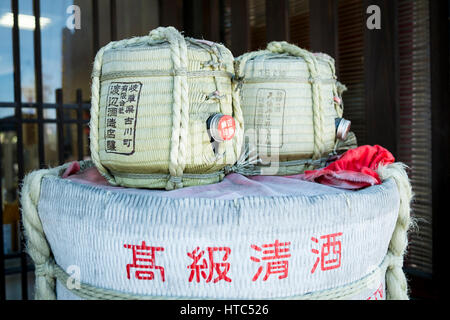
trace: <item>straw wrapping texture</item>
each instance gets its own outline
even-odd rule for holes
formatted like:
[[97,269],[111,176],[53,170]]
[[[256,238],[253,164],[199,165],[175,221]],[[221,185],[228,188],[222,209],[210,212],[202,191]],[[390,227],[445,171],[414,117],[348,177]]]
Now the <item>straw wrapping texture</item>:
[[[184,174],[207,174],[220,171],[227,165],[233,165],[240,155],[242,143],[243,121],[238,100],[231,79],[234,73],[233,66],[233,57],[230,51],[221,45],[213,43],[207,44],[195,39],[185,38],[173,27],[161,27],[151,31],[148,36],[132,38],[110,43],[99,50],[95,59],[92,75],[91,122],[91,151],[92,159],[100,172],[111,184],[135,187],[162,188],[170,189],[221,181],[214,178],[183,178]],[[237,126],[235,136],[232,140],[220,143],[219,151],[214,153],[206,127],[206,120],[214,113],[221,113],[233,116]],[[142,180],[117,177],[123,173],[158,174],[168,174],[168,178],[159,178],[155,180]],[[139,93],[130,97],[130,86],[139,87]],[[131,101],[121,101],[117,87],[122,88],[124,96]],[[220,99],[211,98],[211,92],[220,92]]]

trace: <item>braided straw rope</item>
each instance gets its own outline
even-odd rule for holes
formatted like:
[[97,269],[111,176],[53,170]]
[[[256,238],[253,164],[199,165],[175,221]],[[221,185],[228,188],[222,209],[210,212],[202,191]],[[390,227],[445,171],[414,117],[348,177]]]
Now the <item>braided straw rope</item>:
[[408,300],[408,294],[407,280],[402,269],[403,263],[403,256],[407,248],[408,242],[407,232],[412,224],[410,213],[410,206],[413,196],[411,185],[405,169],[406,165],[399,163],[394,163],[386,166],[380,166],[377,171],[382,180],[392,179],[396,182],[400,196],[400,202],[399,213],[395,229],[392,236],[389,246],[389,250],[393,256],[390,264],[387,270],[386,276],[387,294],[389,299],[395,299]]
[[[181,179],[185,165],[189,119],[189,106],[187,77],[186,73],[188,64],[187,47],[184,37],[173,27],[160,27],[150,32],[150,38],[153,40],[166,40],[170,43],[170,47],[173,66],[175,73],[173,88],[173,118],[170,155],[169,164],[169,170],[171,177],[167,183],[166,189],[171,190],[175,188],[179,188],[183,187]],[[173,177],[179,177],[175,180]]]
[[245,127],[244,126],[244,118],[242,110],[240,104],[240,97],[239,93],[240,89],[237,83],[233,81],[232,86],[232,97],[233,117],[235,118],[236,128],[235,137],[236,141],[234,145],[235,156],[238,160],[243,151],[243,143]]
[[39,200],[41,187],[41,181],[45,175],[58,175],[61,170],[65,170],[69,164],[49,170],[41,170],[35,171],[25,176],[21,192],[22,218],[25,236],[27,240],[27,251],[33,260],[36,266],[35,293],[35,299],[53,300],[56,299],[55,290],[55,279],[53,275],[47,271],[48,262],[51,261],[51,250],[44,234],[43,227],[38,214],[37,208]]
[[[56,299],[55,288],[55,279],[61,280],[62,285],[66,286],[68,276],[66,272],[56,265],[53,259],[52,254],[44,233],[37,209],[39,201],[42,178],[46,176],[58,176],[67,168],[68,164],[52,169],[44,169],[32,172],[25,177],[21,193],[22,216],[27,244],[27,251],[36,265],[35,272],[36,277],[35,286],[35,299]],[[404,255],[407,245],[407,232],[411,224],[410,213],[410,204],[412,197],[411,186],[405,170],[405,165],[397,163],[384,166],[380,166],[377,171],[383,181],[387,179],[394,179],[398,187],[400,198],[399,212],[396,225],[390,243],[388,252],[382,264],[375,272],[386,271],[386,285],[387,299],[408,299],[408,292],[407,281],[402,269]],[[360,291],[371,282],[374,275],[370,274],[364,278],[354,283],[338,288],[323,291],[308,295],[289,297],[289,299],[345,299],[350,297],[351,292]],[[80,284],[80,289],[69,289],[80,297],[90,299],[161,299],[164,297],[146,296],[139,296],[96,287],[88,284]],[[83,169],[90,165],[90,162],[81,161],[80,165]]]
[[[79,283],[79,286],[69,287],[70,275],[59,266],[52,261],[45,265],[45,268],[40,269],[42,273],[51,274],[55,279],[59,280],[62,285],[80,298],[90,300],[176,300],[181,299],[185,300],[192,299],[196,300],[200,299],[205,300],[210,300],[216,298],[200,297],[174,296],[159,296],[134,294],[92,286],[86,283]],[[385,273],[392,259],[392,255],[388,254],[380,266],[363,278],[354,282],[335,288],[303,295],[275,298],[278,300],[283,300],[287,299],[294,300],[342,300],[349,299],[358,294],[366,290],[374,281],[379,280],[381,276]]]

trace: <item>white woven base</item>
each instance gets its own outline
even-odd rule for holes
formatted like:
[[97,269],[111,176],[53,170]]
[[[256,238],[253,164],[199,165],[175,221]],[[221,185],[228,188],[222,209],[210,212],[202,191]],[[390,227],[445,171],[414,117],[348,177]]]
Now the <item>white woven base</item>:
[[[383,184],[356,192],[340,190],[307,182],[278,177],[269,183],[262,181],[263,177],[247,178],[234,174],[226,177],[224,182],[210,186],[218,193],[223,185],[224,199],[213,199],[199,195],[178,197],[165,196],[177,191],[161,193],[127,190],[88,185],[52,176],[43,177],[38,210],[44,230],[57,264],[66,270],[71,266],[79,266],[81,282],[103,288],[133,294],[147,295],[163,298],[185,297],[191,298],[244,299],[286,298],[316,293],[348,285],[369,275],[382,263],[386,255],[399,210],[399,195],[395,182],[389,178]],[[221,264],[221,271],[229,262],[230,268],[226,275],[231,281],[220,280],[214,283],[219,273],[214,269],[211,282],[201,276],[199,282],[189,280],[193,259],[187,255],[197,248],[205,251],[206,263],[209,267],[207,247],[230,248],[229,256],[224,261],[224,251],[214,251],[213,261]],[[165,278],[163,282],[159,269],[146,269],[154,272],[154,280],[139,280],[135,273],[139,268],[132,268],[128,279],[126,266],[132,263],[132,250],[123,245],[141,245],[144,240],[147,246],[163,247],[164,251],[155,253],[154,265],[164,267]],[[265,255],[250,247],[274,244],[276,240],[291,243],[278,248],[288,249],[289,256],[276,261],[288,261],[288,273],[281,280],[282,272],[272,274],[264,281],[268,260],[252,261],[251,256],[260,259]],[[325,258],[341,258],[340,265],[327,270],[319,262],[313,272],[313,267],[327,242],[326,235],[342,233],[336,237],[335,250],[341,245],[341,253],[331,254]],[[366,291],[359,289],[353,296],[347,292],[345,298],[367,299],[380,287],[372,284]],[[57,299],[74,299],[72,295],[57,283]],[[264,269],[256,280],[252,280],[261,265]],[[209,186],[186,188],[187,192]],[[289,183],[289,188],[283,187],[282,181]],[[384,272],[379,280],[384,284]],[[284,190],[282,195],[273,191]],[[205,269],[207,277],[211,269]]]

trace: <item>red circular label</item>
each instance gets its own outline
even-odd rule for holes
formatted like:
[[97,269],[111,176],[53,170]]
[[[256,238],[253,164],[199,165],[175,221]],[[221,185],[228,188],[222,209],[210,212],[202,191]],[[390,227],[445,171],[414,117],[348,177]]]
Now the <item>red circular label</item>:
[[218,131],[221,137],[224,141],[230,140],[234,137],[235,131],[235,121],[233,117],[228,115],[223,115],[220,119],[218,123]]

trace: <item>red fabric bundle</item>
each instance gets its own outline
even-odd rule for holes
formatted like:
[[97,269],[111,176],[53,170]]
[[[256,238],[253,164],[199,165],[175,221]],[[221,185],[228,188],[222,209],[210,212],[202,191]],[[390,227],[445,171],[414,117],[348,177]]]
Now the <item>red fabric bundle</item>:
[[71,162],[64,172],[62,176],[62,178],[66,178],[79,172],[80,171],[80,167],[79,162],[75,161],[74,161],[72,162]]
[[309,171],[305,171],[304,178],[306,180],[344,189],[358,189],[382,183],[376,171],[379,165],[392,163],[396,160],[389,151],[378,145],[373,146],[365,145],[345,152],[340,158],[326,167],[321,169]]

